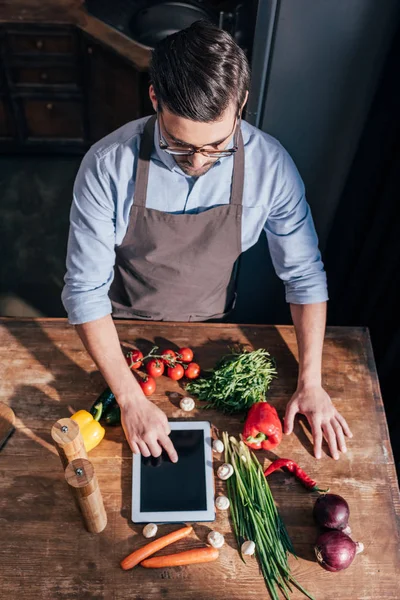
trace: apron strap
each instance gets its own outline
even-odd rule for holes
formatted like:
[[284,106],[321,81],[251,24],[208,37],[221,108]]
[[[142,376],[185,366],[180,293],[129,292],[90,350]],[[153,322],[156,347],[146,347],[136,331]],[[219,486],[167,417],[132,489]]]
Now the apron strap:
[[244,182],[244,177],[245,157],[243,139],[241,129],[239,132],[238,146],[238,150],[234,155],[234,159],[232,180],[231,193],[230,204],[235,205],[242,205]]
[[[136,206],[146,207],[146,202],[150,159],[154,142],[154,132],[157,115],[153,115],[146,123],[141,139],[135,186],[135,198],[134,202]],[[238,149],[234,156],[230,204],[235,205],[242,205],[244,182],[244,175],[245,157],[243,139],[241,130],[239,130]]]
[[146,207],[146,202],[150,159],[154,143],[154,132],[156,119],[156,115],[153,115],[146,123],[141,139],[136,177],[134,204],[137,206]]

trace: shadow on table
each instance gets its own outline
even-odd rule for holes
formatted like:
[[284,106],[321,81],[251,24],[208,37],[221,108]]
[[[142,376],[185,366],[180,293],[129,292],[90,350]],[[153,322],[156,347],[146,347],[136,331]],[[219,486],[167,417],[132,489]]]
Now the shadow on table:
[[[8,403],[22,423],[20,430],[28,437],[54,454],[57,454],[51,436],[51,427],[57,420],[75,412],[80,409],[88,409],[106,385],[99,371],[87,372],[74,362],[55,344],[42,327],[40,321],[24,321],[22,327],[20,321],[10,319],[2,321],[2,325],[31,355],[38,362],[52,375],[52,379],[41,381],[39,385],[19,386]],[[59,399],[54,399],[40,388],[50,388]],[[48,429],[43,430],[43,422],[48,425]],[[81,343],[77,335],[77,344]],[[35,376],[33,368],[31,376]]]
[[[28,518],[38,519],[38,507],[49,508],[47,490],[53,487],[60,495],[64,494],[72,508],[76,512],[65,483],[61,464],[51,436],[51,428],[58,419],[65,417],[81,408],[88,408],[105,386],[103,379],[98,371],[88,373],[68,357],[53,341],[42,327],[40,321],[20,321],[11,319],[2,321],[1,325],[13,336],[16,341],[30,353],[33,359],[39,363],[52,375],[51,380],[39,375],[39,380],[34,366],[29,365],[24,374],[28,381],[30,370],[32,375],[31,381],[38,381],[38,385],[17,385],[8,403],[15,413],[20,425],[8,444],[16,443],[18,438],[18,464],[23,466],[26,459],[26,476],[15,475],[16,486],[21,482],[25,482],[29,488],[29,493],[24,491],[22,486],[18,489],[27,502],[26,509],[31,508],[28,512],[24,511]],[[45,456],[33,446],[31,442],[47,451],[49,455]],[[56,471],[60,474],[58,478],[48,479],[47,475]],[[28,474],[30,470],[36,474],[32,477]]]
[[[229,353],[234,346],[241,345],[247,346],[251,349],[259,347],[260,341],[273,357],[279,357],[277,366],[278,372],[278,377],[272,384],[268,396],[268,400],[277,407],[279,415],[283,418],[286,405],[295,390],[297,382],[298,363],[292,352],[276,327],[263,328],[262,337],[259,326],[248,326],[240,326],[234,336],[228,328],[220,326],[213,331],[214,336],[209,336],[202,344],[189,344],[194,352],[196,361],[205,369],[212,368],[223,355]],[[141,541],[141,526],[134,525],[130,519],[132,487],[131,474],[125,466],[121,472],[121,485],[123,500],[121,514],[127,521],[129,526],[136,535],[132,540],[133,544],[140,545]],[[231,435],[239,436],[243,426],[243,416],[233,416],[225,415],[213,410],[208,410],[204,417],[212,422],[219,432],[227,430]],[[169,348],[177,352],[178,347],[172,338],[175,329],[171,329],[171,338],[155,336],[153,340],[139,337],[133,340],[133,347],[137,347],[145,354],[155,345],[159,347],[161,351]],[[306,450],[311,454],[313,449],[312,444],[307,434],[309,427],[305,419],[301,417],[296,420],[294,432]],[[296,553],[307,560],[314,560],[312,545],[305,543],[296,544]],[[195,532],[198,538],[204,543],[210,530],[209,524],[195,524]],[[124,465],[129,465],[130,451],[125,444],[123,448]],[[175,409],[179,406],[179,400],[170,396],[170,392],[166,391],[166,396]],[[271,461],[279,457],[272,452],[264,452],[262,456]],[[301,517],[296,513],[302,510],[294,507],[292,513],[295,524],[302,521],[295,520]],[[236,543],[233,534],[225,541],[236,550]],[[176,382],[170,388],[176,391]],[[196,419],[203,418],[196,413]]]
[[[55,455],[50,433],[53,422],[66,415],[65,391],[71,387],[71,399],[75,399],[79,389],[79,406],[68,406],[71,412],[80,408],[88,408],[100,392],[104,389],[105,383],[100,373],[96,371],[89,374],[66,355],[61,349],[57,347],[43,329],[39,321],[26,322],[23,328],[12,320],[3,322],[3,326],[47,369],[51,368],[53,379],[45,384],[54,389],[63,401],[58,403],[36,386],[23,386],[15,390],[9,404],[23,422],[30,419],[36,405],[39,415],[38,419],[49,423],[49,432],[25,426],[23,433]],[[278,367],[278,379],[273,382],[268,398],[277,407],[280,417],[284,417],[284,409],[296,386],[297,370],[297,361],[276,327],[270,327],[263,330],[263,343],[272,356],[279,356]],[[239,326],[238,334],[232,337],[227,325],[226,330],[223,326],[215,330],[215,336],[206,340],[201,344],[192,346],[196,359],[205,369],[210,368],[236,344],[247,344],[251,347],[256,347],[261,332],[257,326]],[[139,533],[142,527],[133,525],[130,519],[131,491],[131,452],[128,445],[123,441],[122,446],[121,477],[122,501],[121,514],[127,521],[133,532]],[[223,416],[215,411],[208,411],[207,416],[220,431],[227,429],[231,434],[238,436],[242,428],[242,421],[236,417]],[[125,344],[127,348],[136,347],[147,353],[154,344],[163,349],[170,348],[177,351],[178,347],[171,339],[156,336],[153,341],[143,338],[136,339],[133,344]],[[294,432],[308,452],[312,455],[312,445],[301,423],[304,419],[297,419]],[[206,538],[208,528],[204,525],[197,525],[197,533],[203,542]],[[120,431],[109,435],[117,441],[122,437]],[[137,540],[138,544],[142,544],[141,535]],[[88,389],[89,392],[81,393],[81,389]],[[77,335],[77,345],[81,343]]]

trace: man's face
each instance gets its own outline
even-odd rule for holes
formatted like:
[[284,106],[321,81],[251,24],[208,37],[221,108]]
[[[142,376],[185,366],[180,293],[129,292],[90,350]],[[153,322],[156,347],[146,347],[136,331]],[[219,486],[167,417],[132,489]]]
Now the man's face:
[[[208,150],[222,150],[227,147],[233,136],[237,114],[237,108],[233,102],[232,104],[222,115],[220,120],[209,123],[197,122],[180,117],[175,115],[164,108],[159,123],[162,136],[169,146],[180,149],[201,148],[205,147]],[[198,177],[205,174],[213,165],[218,159],[205,156],[199,152],[192,155],[180,156],[174,156],[175,160],[184,173],[193,177]]]

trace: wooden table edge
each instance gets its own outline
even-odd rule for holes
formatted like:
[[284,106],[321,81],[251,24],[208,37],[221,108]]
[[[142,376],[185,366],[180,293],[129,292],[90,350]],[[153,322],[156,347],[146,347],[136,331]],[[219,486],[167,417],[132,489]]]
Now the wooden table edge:
[[[286,328],[293,329],[293,325],[283,324],[242,323],[226,322],[228,323],[200,322],[181,322],[159,321],[138,320],[124,319],[113,319],[116,324],[138,325],[142,326],[147,324],[152,325],[170,327],[209,327],[218,328],[237,327],[275,329]],[[27,317],[5,316],[0,316],[0,323],[17,322],[62,323],[69,324],[67,317]],[[364,326],[328,326],[327,331],[339,330],[343,332],[347,331],[351,332],[358,331],[362,333],[369,330]],[[69,326],[74,327],[74,325]]]
[[[400,532],[400,491],[389,432],[386,418],[378,420],[381,428],[381,439],[386,446],[384,452],[387,471],[391,489],[392,503],[396,520]],[[385,412],[374,356],[369,329],[366,326],[364,329],[366,356],[368,366],[371,378],[372,386],[372,390],[375,406],[378,412]]]

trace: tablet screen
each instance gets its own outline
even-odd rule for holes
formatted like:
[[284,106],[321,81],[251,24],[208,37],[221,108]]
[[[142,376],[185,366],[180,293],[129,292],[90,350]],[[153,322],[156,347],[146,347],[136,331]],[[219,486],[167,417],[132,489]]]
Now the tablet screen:
[[172,463],[165,452],[158,458],[141,458],[140,512],[194,511],[207,510],[205,463],[204,440],[204,430],[186,429],[184,430],[172,430],[170,436],[178,455],[178,463]]

